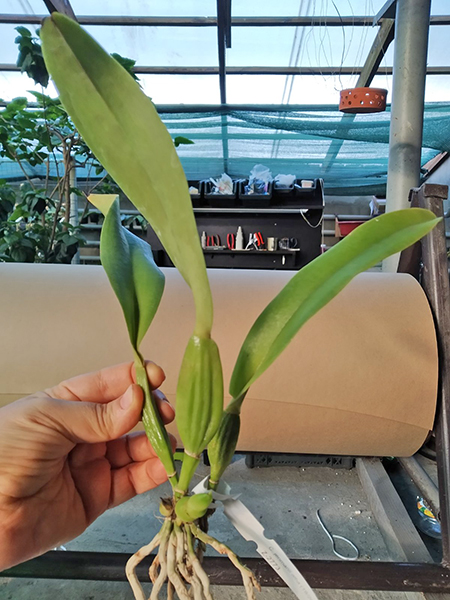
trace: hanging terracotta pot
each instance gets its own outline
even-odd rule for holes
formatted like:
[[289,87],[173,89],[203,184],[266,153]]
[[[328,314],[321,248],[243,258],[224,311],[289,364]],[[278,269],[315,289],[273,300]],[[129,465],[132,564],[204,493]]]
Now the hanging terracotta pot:
[[387,90],[383,89],[366,87],[361,87],[359,88],[347,89],[340,91],[340,98],[339,111],[347,113],[370,113],[381,112],[386,109]]

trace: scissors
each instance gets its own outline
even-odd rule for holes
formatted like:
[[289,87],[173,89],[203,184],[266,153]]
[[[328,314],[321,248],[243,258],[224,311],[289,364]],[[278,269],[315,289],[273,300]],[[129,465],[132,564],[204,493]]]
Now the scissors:
[[229,250],[234,250],[235,248],[235,235],[233,234],[227,234],[227,246]]
[[253,233],[249,233],[249,240],[247,245],[245,249],[252,249],[252,248],[257,250],[261,249],[261,246],[264,245],[264,241],[261,232],[257,232]]
[[249,234],[249,238],[246,248],[245,246],[245,250],[254,249],[258,249],[259,246],[256,234],[252,233]]
[[206,239],[206,246],[209,247],[219,247],[221,244],[219,235],[213,235],[209,236],[209,234]]

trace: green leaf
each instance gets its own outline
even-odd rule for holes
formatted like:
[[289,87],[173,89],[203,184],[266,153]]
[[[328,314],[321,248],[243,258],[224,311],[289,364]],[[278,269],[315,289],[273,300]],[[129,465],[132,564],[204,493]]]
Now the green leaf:
[[100,244],[101,260],[112,287],[121,305],[125,318],[131,343],[136,352],[152,321],[159,305],[164,287],[164,275],[156,265],[149,244],[133,235],[121,225],[119,201],[117,197],[109,208],[96,204],[98,208],[105,210],[106,214],[101,234]]
[[62,242],[67,246],[69,246],[78,242],[78,239],[74,236],[67,233],[62,237]]
[[212,300],[202,251],[193,212],[186,179],[170,135],[161,121],[153,104],[118,62],[107,53],[74,21],[57,12],[44,21],[41,31],[43,54],[48,69],[59,91],[61,101],[84,140],[107,171],[144,217],[148,220],[172,260],[192,290],[196,307],[196,335],[209,338],[212,323]]
[[35,245],[31,240],[27,238],[23,238],[21,241],[21,245],[25,247],[30,248],[34,250]]
[[23,206],[20,205],[19,204],[9,216],[8,219],[10,221],[15,221],[21,217],[25,216],[23,215],[28,215],[28,211],[25,210]]
[[139,81],[139,79],[134,72],[134,67],[136,63],[136,61],[135,60],[124,57],[117,53],[112,53],[111,55],[130,75],[134,80]]
[[195,143],[191,140],[183,136],[178,136],[174,138],[174,144],[176,148],[180,146],[181,145],[188,145],[193,144]]
[[142,419],[146,433],[155,451],[165,467],[172,484],[176,483],[177,479],[170,442],[155,400],[152,395],[144,362],[139,352],[139,346],[152,321],[160,302],[164,287],[164,275],[154,262],[150,246],[129,232],[121,225],[119,200],[117,196],[107,195],[90,195],[89,200],[106,215],[101,233],[100,246],[101,261],[114,291],[121,305],[125,318],[131,343],[135,351],[135,366],[137,383],[141,386],[144,392],[144,404]]
[[333,298],[358,274],[368,269],[387,257],[406,248],[428,233],[439,221],[432,212],[424,209],[408,209],[392,212],[371,220],[362,225],[332,248],[301,269],[287,284],[255,321],[242,346],[230,381],[230,393],[238,407],[249,387],[274,361],[286,347],[304,323],[315,314]]
[[36,43],[36,38],[32,36],[31,32],[24,27],[16,28],[20,35],[15,38],[15,42],[19,48],[19,54],[17,64],[21,69],[22,72],[26,72],[35,82],[47,88],[49,76],[43,60],[41,47],[39,43]]
[[22,26],[19,26],[14,29],[22,36],[28,38],[32,38],[32,33],[26,28]]

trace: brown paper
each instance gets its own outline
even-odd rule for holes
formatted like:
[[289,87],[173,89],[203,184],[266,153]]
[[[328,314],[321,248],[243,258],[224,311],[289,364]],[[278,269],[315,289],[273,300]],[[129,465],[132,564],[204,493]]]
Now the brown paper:
[[[360,455],[410,455],[421,446],[433,424],[437,392],[438,363],[434,327],[427,301],[418,283],[408,275],[370,273],[359,276],[325,308],[305,325],[291,344],[272,366],[251,388],[244,403],[239,448],[248,451],[260,451]],[[2,264],[0,268],[0,313],[2,317],[2,343],[0,347],[0,404],[51,385],[74,375],[131,359],[131,351],[121,310],[101,267],[85,266]],[[226,387],[241,344],[255,318],[294,273],[274,271],[212,270],[209,274],[214,297],[215,321],[213,336],[220,348]],[[168,376],[162,388],[170,400],[174,401],[177,376],[186,344],[195,322],[190,290],[175,270],[166,269],[166,288],[161,307],[142,347],[145,356],[162,365]]]

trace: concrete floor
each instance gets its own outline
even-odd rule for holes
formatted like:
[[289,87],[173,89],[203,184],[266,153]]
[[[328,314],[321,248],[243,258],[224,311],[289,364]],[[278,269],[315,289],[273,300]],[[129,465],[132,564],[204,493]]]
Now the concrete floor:
[[[290,557],[333,559],[330,542],[317,521],[316,510],[320,509],[322,518],[331,532],[347,537],[360,548],[361,560],[389,560],[387,550],[364,495],[356,471],[338,470],[326,468],[309,468],[279,467],[263,469],[247,469],[243,457],[238,457],[228,470],[226,478],[234,493],[242,493],[241,499],[266,528],[266,536],[275,538]],[[157,520],[159,497],[169,492],[169,486],[163,486],[104,514],[80,537],[67,544],[68,550],[133,552],[152,537],[160,526]],[[132,596],[127,584],[100,582],[0,579],[0,600],[23,600],[27,599],[52,600],[59,598],[66,600],[131,600]],[[257,556],[255,545],[244,540],[219,510],[211,521],[210,533],[225,542],[242,556]],[[406,600],[409,596],[403,592],[393,593],[317,590],[318,600]],[[257,596],[259,600],[292,600],[296,597],[290,590],[267,588]],[[245,598],[244,590],[234,587],[219,587],[214,590],[215,600],[236,600]],[[202,466],[199,470],[199,478],[208,471]]]

